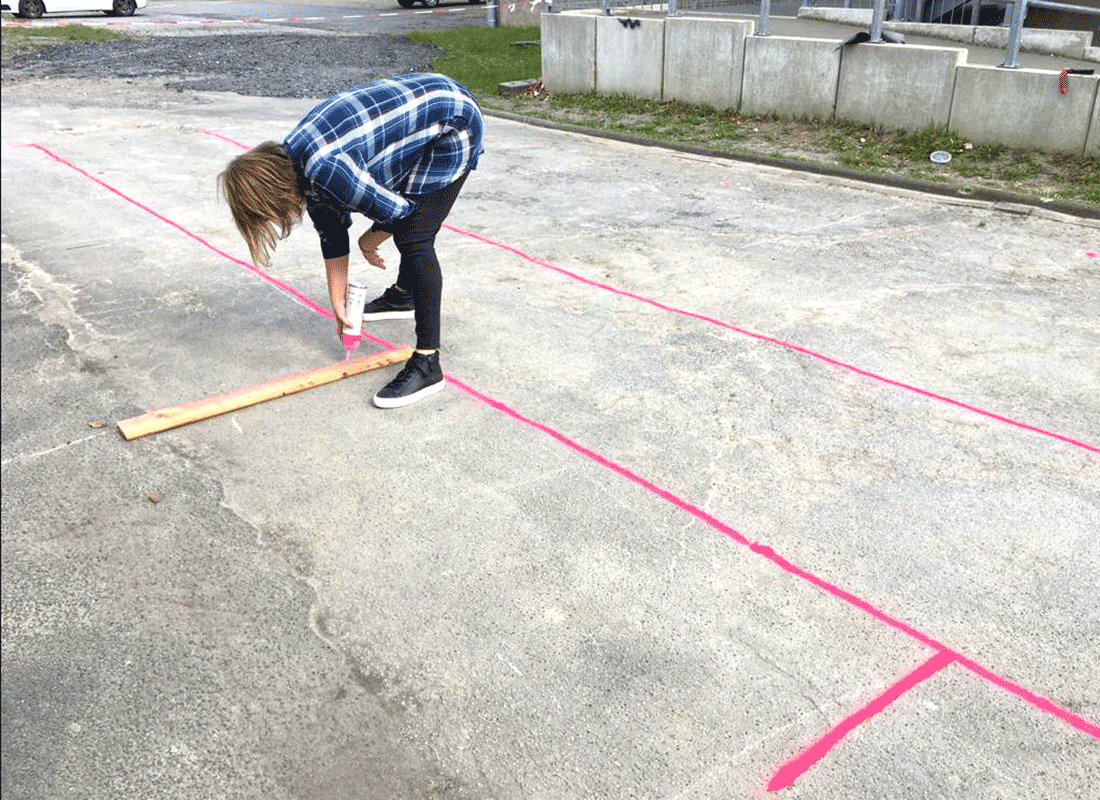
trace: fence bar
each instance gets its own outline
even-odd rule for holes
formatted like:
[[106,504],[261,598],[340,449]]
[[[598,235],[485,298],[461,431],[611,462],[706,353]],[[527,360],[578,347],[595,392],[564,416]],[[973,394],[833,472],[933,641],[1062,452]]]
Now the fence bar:
[[677,0],[667,0],[666,16],[676,16],[678,12],[677,5]]
[[1073,13],[1078,13],[1090,15],[1100,15],[1100,8],[1082,6],[1062,3],[1049,0],[1029,0],[1029,5],[1042,8],[1065,11]]
[[875,0],[873,7],[872,18],[870,32],[870,43],[879,43],[883,40],[881,35],[884,15],[884,10],[885,0]]
[[770,0],[761,0],[759,14],[755,32],[757,36],[766,36],[770,35],[769,23],[770,15]]
[[1000,67],[1013,69],[1018,68],[1018,60],[1021,30],[1027,11],[1028,0],[1013,0],[1012,21],[1009,30],[1005,53],[1005,60]]

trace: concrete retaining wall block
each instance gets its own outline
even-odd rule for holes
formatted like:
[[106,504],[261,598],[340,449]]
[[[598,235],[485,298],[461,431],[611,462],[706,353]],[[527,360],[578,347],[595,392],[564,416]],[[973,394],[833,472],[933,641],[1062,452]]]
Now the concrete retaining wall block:
[[1094,117],[1100,76],[1070,75],[1066,95],[1059,93],[1059,73],[1055,71],[1019,69],[1011,70],[994,67],[965,65],[958,68],[949,125],[952,130],[976,143],[993,144],[1063,153],[1079,156],[1084,153],[1090,122]]
[[664,65],[664,35],[665,17],[653,17],[599,16],[596,20],[596,91],[606,94],[621,93],[648,99],[660,100],[662,96]]
[[544,86],[550,91],[569,92],[582,92],[593,91],[596,86],[596,17],[564,14],[542,14],[540,21],[541,55]]
[[944,48],[880,43],[848,46],[843,49],[837,97],[836,117],[852,121],[891,129],[916,130],[930,124],[946,127],[949,122],[956,69],[966,62],[967,50],[959,48]]
[[1100,87],[1098,87],[1097,96],[1094,101],[1093,110],[1089,132],[1086,142],[1084,153],[1085,157],[1093,157],[1100,158]]
[[665,23],[663,99],[705,104],[720,109],[736,109],[740,102],[746,37],[751,36],[755,29],[755,21],[678,18],[668,18]]
[[[1092,33],[1084,31],[1072,31],[1041,29],[1022,29],[1020,43],[1020,51],[1066,56],[1070,58],[1083,59],[1085,48],[1091,45]],[[992,26],[980,26],[975,29],[973,44],[1002,50],[1006,47],[1009,33],[1008,28]]]
[[770,114],[788,118],[830,120],[834,114],[841,57],[838,41],[774,36],[763,37],[751,36],[745,42],[745,63],[740,112],[747,114]]

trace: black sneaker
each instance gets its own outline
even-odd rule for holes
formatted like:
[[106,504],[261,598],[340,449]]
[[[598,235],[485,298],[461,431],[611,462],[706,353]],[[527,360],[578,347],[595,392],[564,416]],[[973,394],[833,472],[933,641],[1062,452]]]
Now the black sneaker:
[[412,294],[399,290],[395,284],[385,290],[381,296],[365,304],[363,315],[363,320],[414,319],[414,308]]
[[374,396],[373,401],[378,408],[395,408],[409,405],[442,390],[446,383],[440,367],[438,352],[428,355],[414,352],[398,375]]

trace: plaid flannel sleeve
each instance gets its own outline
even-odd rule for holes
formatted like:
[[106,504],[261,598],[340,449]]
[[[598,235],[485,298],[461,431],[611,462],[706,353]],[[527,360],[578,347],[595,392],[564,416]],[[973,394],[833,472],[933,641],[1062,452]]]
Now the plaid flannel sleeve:
[[366,169],[357,163],[355,159],[344,152],[321,160],[314,165],[308,177],[315,185],[335,197],[346,198],[347,206],[382,224],[407,216],[413,209],[414,203],[377,182]]

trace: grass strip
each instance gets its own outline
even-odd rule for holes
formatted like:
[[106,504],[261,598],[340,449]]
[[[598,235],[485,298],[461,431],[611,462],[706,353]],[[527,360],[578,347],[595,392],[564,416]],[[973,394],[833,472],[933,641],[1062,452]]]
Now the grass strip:
[[61,24],[55,26],[27,27],[6,26],[0,29],[0,59],[5,60],[15,55],[27,52],[38,46],[53,44],[75,42],[103,42],[125,38],[123,34],[102,28],[76,24]]
[[480,98],[496,97],[500,82],[540,77],[541,73],[541,52],[539,46],[517,46],[515,42],[536,41],[540,36],[539,27],[470,27],[446,30],[422,31],[406,34],[412,40],[432,43],[446,52],[432,61],[433,70],[451,77],[468,88]]

